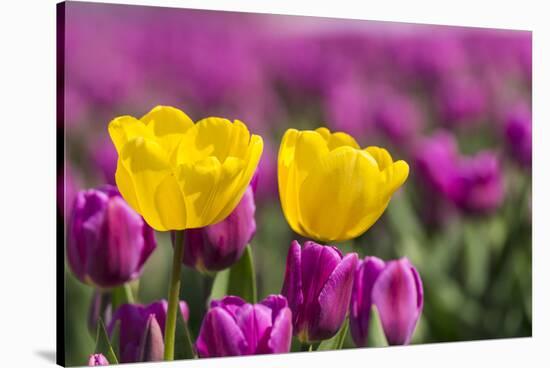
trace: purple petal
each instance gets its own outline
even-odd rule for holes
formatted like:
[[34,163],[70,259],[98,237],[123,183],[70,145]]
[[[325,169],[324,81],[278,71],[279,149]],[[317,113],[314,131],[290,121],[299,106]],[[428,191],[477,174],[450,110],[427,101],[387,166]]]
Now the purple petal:
[[200,358],[211,357],[218,357],[243,355],[248,349],[248,345],[244,335],[233,317],[224,309],[220,307],[213,307],[207,313],[202,324],[196,343],[196,348]]
[[277,314],[274,321],[267,344],[268,349],[268,353],[282,353],[289,352],[292,338],[292,314],[291,309],[287,307],[280,310]]
[[389,262],[376,281],[372,293],[372,300],[378,309],[384,331],[389,344],[394,345],[408,344],[420,315],[419,307],[422,303],[418,299],[422,292],[418,290],[415,274],[412,270],[410,262],[405,258],[399,260]]
[[350,305],[350,329],[353,340],[358,347],[364,347],[367,343],[370,313],[372,303],[371,296],[373,286],[376,280],[385,267],[385,263],[380,259],[376,257],[366,257],[364,261],[358,263],[355,275],[353,288]]
[[163,334],[154,314],[150,314],[147,321],[140,343],[139,354],[139,362],[163,361],[164,347]]
[[245,304],[236,311],[235,318],[237,323],[244,335],[247,342],[248,350],[243,354],[255,354],[260,341],[268,339],[272,324],[272,310],[266,306],[261,304],[257,304],[253,305],[249,304]]
[[109,201],[105,213],[105,221],[99,218],[101,229],[99,233],[95,228],[96,224],[90,224],[91,220],[84,226],[92,227],[88,233],[90,237],[100,234],[100,238],[94,243],[93,256],[88,265],[88,271],[92,280],[103,287],[112,287],[136,278],[140,270],[139,265],[144,243],[142,233],[143,221],[141,217],[130,208],[122,198],[114,197]]
[[99,353],[100,354],[94,354],[90,355],[88,363],[88,366],[104,366],[109,365],[109,363],[105,356],[103,354]]
[[295,327],[298,320],[298,312],[303,303],[302,281],[301,262],[301,248],[298,242],[294,240],[291,244],[288,253],[286,263],[286,267],[283,287],[282,288],[281,294],[286,297],[289,306],[293,312],[293,322]]
[[350,253],[344,257],[342,261],[334,270],[327,281],[319,295],[318,300],[320,311],[318,323],[310,325],[309,338],[312,341],[324,340],[333,336],[341,326],[345,318],[349,306],[353,283],[358,257],[356,253]]

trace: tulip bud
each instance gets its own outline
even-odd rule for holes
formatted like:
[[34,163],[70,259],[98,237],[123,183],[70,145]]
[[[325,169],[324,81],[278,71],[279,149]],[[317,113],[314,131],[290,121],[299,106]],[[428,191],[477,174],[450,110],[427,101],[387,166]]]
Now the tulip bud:
[[336,247],[319,245],[311,241],[306,241],[302,249],[297,241],[293,241],[288,252],[285,276],[282,293],[287,299],[292,312],[294,332],[302,342],[313,342],[327,339],[336,334],[345,319],[351,296],[354,274],[357,262],[357,253],[351,253],[343,257],[341,253]]
[[[164,335],[165,324],[168,305],[167,300],[161,300],[145,306],[134,304],[125,304],[120,306],[116,311],[108,327],[109,334],[112,335],[116,322],[120,320],[120,331],[119,350],[121,363],[128,363],[139,362],[142,357],[149,359],[157,359],[160,347],[160,343],[155,325],[156,324],[160,327],[161,335]],[[184,301],[180,301],[180,311],[187,322],[189,315],[189,311],[187,305]],[[153,316],[155,321],[151,321],[151,316]],[[162,343],[162,351],[165,350]]]
[[91,354],[89,358],[88,365],[89,366],[106,366],[110,364],[103,354],[99,353],[100,354]]
[[204,318],[196,343],[196,348],[200,358],[261,354],[280,353],[289,352],[292,335],[292,320],[291,313],[286,300],[282,295],[271,295],[257,304],[250,304],[235,296],[227,296],[220,300],[212,301],[209,309]]
[[350,307],[350,323],[353,340],[357,346],[366,346],[368,333],[368,323],[372,305],[376,306],[379,314],[383,330],[389,345],[405,345],[409,343],[423,308],[423,289],[421,280],[417,271],[406,258],[390,261],[386,263],[375,257],[366,257],[364,261],[359,264],[355,275],[354,290]]
[[67,254],[70,267],[80,281],[103,288],[114,287],[135,279],[140,275],[143,265],[155,248],[156,244],[153,231],[144,221],[122,198],[114,186],[105,186],[99,189],[93,189],[81,191],[77,195],[71,215],[67,247]]
[[370,319],[370,312],[372,304],[372,300],[371,295],[373,286],[380,273],[382,272],[385,266],[384,262],[380,259],[376,257],[366,257],[363,261],[359,261],[355,274],[353,288],[350,305],[350,329],[353,340],[358,347],[363,347],[367,346],[368,331]]
[[150,314],[145,329],[141,339],[139,353],[139,362],[161,361],[163,360],[164,348],[163,334],[158,322],[154,314]]
[[255,211],[255,205],[253,192],[251,187],[249,186],[238,205],[227,218],[218,223],[201,228],[193,229],[189,229],[184,232],[185,235],[183,263],[187,265],[195,268],[200,271],[218,271],[229,267],[240,259],[246,246],[251,240],[256,230],[256,225],[254,217]]

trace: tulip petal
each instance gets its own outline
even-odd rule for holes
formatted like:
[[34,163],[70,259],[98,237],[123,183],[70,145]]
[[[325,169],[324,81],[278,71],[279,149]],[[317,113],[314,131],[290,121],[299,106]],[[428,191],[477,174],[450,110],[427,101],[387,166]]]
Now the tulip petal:
[[355,344],[359,347],[367,346],[367,342],[372,302],[371,298],[372,288],[379,275],[385,267],[385,262],[376,257],[366,257],[366,258],[358,264],[355,274],[350,305],[350,331]]
[[[230,213],[234,210],[241,200],[251,181],[262,154],[263,148],[263,141],[261,137],[257,135],[252,135],[249,144],[246,155],[243,160],[231,157],[227,158],[224,164],[233,165],[243,162],[245,166],[241,168],[238,176],[234,179],[232,184],[225,185],[221,187],[218,193],[218,199],[213,212],[217,214],[212,223],[216,223],[223,220],[228,217]],[[221,204],[225,204],[222,208]]]
[[391,156],[387,150],[383,148],[375,146],[370,146],[364,149],[364,151],[368,152],[376,161],[381,172],[393,164],[393,160]]
[[155,204],[159,214],[161,222],[166,229],[177,230],[181,230],[186,228],[186,204],[180,187],[173,174],[171,174],[166,176],[160,183],[155,192]]
[[119,155],[120,155],[127,143],[137,137],[141,137],[149,139],[153,139],[152,135],[143,122],[131,116],[125,115],[126,116],[121,116],[114,119],[109,123],[108,128],[109,134],[114,145]]
[[[142,252],[145,246],[142,234],[142,229],[143,223],[141,217],[136,213],[130,210],[126,202],[121,197],[114,197],[109,201],[105,215],[105,221],[102,220],[101,233],[101,238],[105,240],[96,242],[96,249],[93,249],[94,262],[90,262],[88,269],[91,279],[104,287],[110,287],[115,286],[137,277],[137,272]],[[97,227],[90,231],[97,233]]]
[[319,323],[315,326],[319,330],[313,333],[321,339],[329,338],[335,334],[341,326],[345,318],[351,296],[355,270],[358,258],[356,253],[350,253],[344,257],[339,265],[333,271],[319,295],[318,300],[320,307]]
[[140,119],[147,127],[149,132],[155,137],[157,141],[166,151],[169,156],[173,153],[178,146],[185,132],[194,125],[192,120],[182,111],[176,108],[168,106],[162,106],[160,105],[155,107]]
[[160,145],[154,141],[139,137],[130,141],[125,145],[120,157],[122,163],[132,179],[139,205],[140,212],[149,225],[157,230],[162,231],[169,230],[164,225],[161,219],[155,198],[155,194],[157,189],[167,176],[172,175],[171,169],[168,163],[168,158],[166,153]]
[[245,158],[250,139],[250,134],[246,126],[240,120],[233,123],[226,119],[214,117],[199,120],[193,127],[187,131],[182,140],[177,155],[177,164],[182,164],[200,161],[211,156],[215,157],[222,163],[229,157]]
[[307,232],[316,238],[329,242],[336,240],[345,240],[358,236],[368,229],[382,213],[388,203],[381,203],[381,176],[375,162],[368,154],[350,147],[345,146],[336,149],[317,161],[317,165],[313,168],[300,188],[300,201],[299,206],[302,225]]
[[353,147],[351,148],[359,149],[360,147],[354,138],[350,135],[343,132],[338,132],[332,133],[326,128],[322,127],[315,130],[317,132],[324,138],[329,149],[331,151],[339,147],[346,146]]
[[298,242],[295,239],[290,245],[286,261],[286,266],[283,286],[282,289],[281,294],[285,296],[288,302],[289,306],[293,312],[293,316],[292,316],[294,325],[297,325],[298,321],[298,313],[304,301],[302,283],[301,248]]
[[387,176],[387,180],[388,184],[387,190],[390,196],[392,194],[403,185],[407,178],[409,173],[409,166],[405,161],[399,160],[391,165],[391,166],[387,168],[383,174]]
[[200,330],[199,336],[196,342],[196,348],[200,358],[211,357],[236,356],[241,355],[248,350],[248,344],[241,330],[232,316],[227,311],[220,307],[214,307],[207,312]]
[[379,276],[372,290],[372,299],[378,310],[384,331],[389,344],[394,345],[408,344],[409,342],[419,317],[418,298],[419,293],[416,285],[415,277],[410,264],[407,259],[399,259],[401,260],[389,262],[386,268]]
[[268,339],[272,324],[272,310],[266,306],[261,304],[257,304],[253,305],[249,304],[245,304],[235,312],[235,320],[242,331],[250,350],[246,351],[245,354],[253,354],[257,352],[254,350],[259,345],[260,341]]
[[124,166],[120,157],[117,161],[117,167],[115,175],[115,180],[118,188],[122,196],[128,203],[136,212],[141,213],[133,181],[131,176],[127,169]]
[[154,315],[152,313],[148,318],[143,334],[141,338],[138,356],[140,362],[146,362],[159,361],[163,360],[164,350],[163,334],[159,325]]
[[302,235],[306,234],[300,231],[298,211],[298,191],[296,185],[297,183],[295,165],[293,164],[296,142],[300,133],[295,129],[288,129],[283,136],[278,156],[278,183],[280,200],[284,215],[291,228]]
[[292,313],[290,309],[286,307],[276,314],[270,333],[269,339],[267,343],[267,353],[284,353],[289,351],[292,339]]

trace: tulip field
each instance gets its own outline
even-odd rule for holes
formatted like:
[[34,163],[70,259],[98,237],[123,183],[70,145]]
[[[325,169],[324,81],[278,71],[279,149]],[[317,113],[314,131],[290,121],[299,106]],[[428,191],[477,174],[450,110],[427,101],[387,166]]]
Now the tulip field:
[[532,336],[532,220],[531,213],[532,151],[531,90],[532,84],[531,33],[527,31],[455,27],[338,19],[72,2],[58,5],[58,72],[64,76],[58,86],[62,113],[57,125],[65,140],[64,156],[58,163],[58,222],[64,225],[65,237],[59,251],[64,255],[64,362],[67,366],[111,364],[361,348],[406,345]]

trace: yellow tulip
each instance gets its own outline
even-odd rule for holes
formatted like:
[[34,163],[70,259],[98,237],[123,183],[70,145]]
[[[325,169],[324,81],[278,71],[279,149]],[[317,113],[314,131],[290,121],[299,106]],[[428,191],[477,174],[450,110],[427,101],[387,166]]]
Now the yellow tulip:
[[258,164],[263,148],[263,142],[260,136],[250,134],[245,124],[237,120],[232,123],[226,119],[214,117],[207,118],[195,123],[181,110],[167,106],[157,106],[140,119],[129,116],[120,116],[111,121],[108,128],[111,139],[118,153],[118,160],[115,179],[122,196],[145,220],[154,229],[161,231],[203,227],[224,220],[238,204],[246,189]]
[[361,149],[353,137],[342,132],[332,133],[327,128],[320,128],[313,131],[287,130],[282,140],[278,157],[278,181],[280,197],[284,214],[291,228],[300,235],[325,242],[343,241],[357,237],[370,228],[382,214],[388,205],[392,195],[405,181],[409,172],[409,165],[402,160],[394,162],[387,150],[373,146]]

